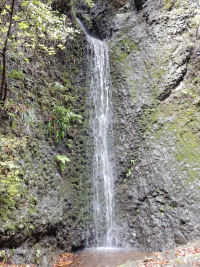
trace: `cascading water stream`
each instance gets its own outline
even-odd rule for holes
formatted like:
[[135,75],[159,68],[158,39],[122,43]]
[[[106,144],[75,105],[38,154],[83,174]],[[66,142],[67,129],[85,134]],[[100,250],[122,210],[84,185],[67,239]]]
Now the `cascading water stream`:
[[87,36],[88,48],[88,79],[90,91],[89,101],[91,106],[90,117],[92,135],[94,142],[93,173],[93,184],[94,190],[93,207],[94,213],[95,235],[94,242],[97,247],[111,247],[115,245],[114,230],[115,226],[114,217],[114,194],[113,190],[114,184],[114,176],[113,171],[114,167],[111,159],[112,155],[110,147],[112,143],[111,108],[109,88],[110,78],[109,59],[109,55],[107,43],[91,36],[86,32],[80,21],[79,22]]
[[[113,208],[114,204],[113,199],[113,175],[112,166],[110,161],[108,137],[110,126],[110,118],[109,114],[110,110],[109,87],[109,65],[108,48],[106,43],[87,35],[88,45],[88,51],[90,83],[91,100],[94,107],[91,118],[91,123],[94,141],[93,177],[94,193],[94,214],[96,238],[97,245],[106,246],[113,246],[113,238],[112,234],[114,225],[113,224],[114,215]],[[103,231],[106,231],[105,236],[102,235]],[[102,229],[104,225],[105,229]]]

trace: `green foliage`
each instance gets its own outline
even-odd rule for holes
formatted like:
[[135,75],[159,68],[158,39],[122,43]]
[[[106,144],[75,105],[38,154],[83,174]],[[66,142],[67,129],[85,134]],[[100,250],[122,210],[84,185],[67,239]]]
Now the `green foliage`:
[[190,22],[191,29],[192,28],[196,27],[199,28],[200,22],[200,11],[198,10],[197,9],[197,14],[193,17],[192,18]]
[[36,228],[32,225],[30,225],[29,228],[30,230],[34,230]]
[[13,69],[8,75],[9,78],[12,79],[19,79],[19,80],[23,79],[24,75],[22,72],[15,69]]
[[60,91],[64,91],[65,89],[65,87],[61,84],[57,82],[56,81],[53,87],[54,89]]
[[56,161],[59,163],[60,167],[62,173],[64,173],[65,169],[65,164],[68,162],[70,162],[70,159],[64,155],[57,155],[56,157]]
[[[29,53],[30,57],[33,50],[34,55],[38,50],[53,56],[56,52],[56,47],[60,49],[64,49],[66,47],[64,45],[67,37],[72,38],[74,31],[70,25],[68,18],[64,15],[59,14],[57,11],[53,11],[51,7],[51,1],[45,1],[45,2],[36,0],[32,1],[26,0],[22,0],[17,2],[15,8],[15,14],[13,18],[13,25],[12,34],[9,41],[9,47],[12,48],[12,54],[16,53],[18,57],[29,63],[29,60],[22,51],[29,50],[31,53]],[[6,5],[3,9],[3,3],[0,3],[0,7],[2,7],[0,15],[0,49],[2,49],[6,36],[9,25],[9,12],[10,6]]]
[[4,112],[7,118],[10,123],[13,132],[17,132],[18,134],[22,134],[23,130],[27,133],[29,133],[37,120],[36,115],[34,109],[30,108],[28,108],[24,105],[23,104],[19,104],[10,99],[9,101],[7,100],[4,104],[4,106],[0,107],[0,111]]
[[91,9],[94,5],[93,1],[91,0],[85,0],[85,3],[88,4],[88,5]]
[[171,10],[171,8],[172,8],[174,3],[173,0],[165,0],[164,5],[164,9],[167,10]]
[[47,126],[47,133],[49,137],[52,137],[53,135],[54,140],[58,143],[64,138],[66,134],[72,126],[73,125],[77,123],[81,123],[82,119],[82,116],[76,114],[69,109],[62,106],[58,106],[54,104],[53,107],[53,113],[51,116]]
[[6,253],[5,250],[1,250],[0,253],[0,261],[2,258],[3,263],[6,263],[7,261]]
[[163,212],[165,211],[165,208],[164,207],[160,207],[160,211]]
[[30,129],[30,127],[33,127],[36,120],[36,117],[34,109],[27,109],[25,113],[22,116],[22,118],[24,122],[24,126],[26,129]]
[[127,169],[126,177],[129,178],[127,177],[131,177],[130,176],[133,171],[136,160],[134,159],[132,159],[131,162],[131,167]]
[[114,55],[114,59],[116,59],[121,63],[125,63],[129,57],[129,55],[133,52],[137,52],[138,50],[138,44],[134,42],[133,41],[133,40],[128,37],[127,38],[123,38],[116,46],[115,45],[113,49]]
[[40,249],[37,249],[36,252],[35,257],[35,261],[38,265],[39,262],[39,259],[41,255],[41,253]]
[[24,140],[16,138],[7,138],[0,135],[0,178],[1,176],[0,183],[0,217],[5,215],[9,215],[11,209],[15,208],[17,204],[20,200],[22,195],[24,194],[24,190],[22,186],[23,170],[17,165],[18,158],[15,151],[19,151],[19,152],[25,148],[25,138]]

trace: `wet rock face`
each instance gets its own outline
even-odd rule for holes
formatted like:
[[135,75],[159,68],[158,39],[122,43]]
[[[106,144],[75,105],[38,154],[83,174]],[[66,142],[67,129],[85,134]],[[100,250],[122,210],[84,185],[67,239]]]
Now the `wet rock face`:
[[141,10],[142,9],[144,4],[146,1],[147,0],[134,0],[134,3],[137,9],[137,10]]
[[120,244],[163,250],[199,237],[200,233],[200,212],[199,207],[200,173],[199,96],[199,63],[198,49],[199,45],[198,20],[198,1],[165,1],[157,0],[155,1],[127,1],[122,6],[117,6],[109,1],[104,1],[100,8],[101,1],[97,1],[97,5],[88,14],[98,31],[109,38],[112,84],[113,105],[115,114],[114,119],[114,125],[118,173],[116,181],[116,200],[117,218],[119,226]]
[[178,244],[182,244],[199,236],[199,180],[200,176],[199,171],[200,162],[199,153],[200,144],[198,131],[199,115],[199,109],[196,109],[195,100],[191,98],[190,93],[195,99],[199,96],[198,86],[193,84],[196,70],[193,65],[198,38],[196,39],[196,27],[192,24],[198,7],[192,0],[190,7],[178,1],[167,6],[167,1],[147,1],[143,9],[138,13],[117,14],[114,22],[118,25],[119,30],[110,42],[113,82],[113,99],[116,115],[115,127],[116,131],[116,147],[118,158],[119,173],[116,197],[119,221],[123,221],[122,226],[123,231],[128,233],[125,241],[132,245],[164,249]]
[[114,18],[118,10],[122,12],[130,10],[136,7],[134,7],[134,3],[128,0],[118,0],[104,1],[94,0],[93,3],[95,4],[93,8],[88,9],[87,7],[82,0],[77,0],[77,15],[83,22],[87,28],[90,33],[96,36],[101,39],[110,38],[115,31],[117,30],[114,24],[113,23]]

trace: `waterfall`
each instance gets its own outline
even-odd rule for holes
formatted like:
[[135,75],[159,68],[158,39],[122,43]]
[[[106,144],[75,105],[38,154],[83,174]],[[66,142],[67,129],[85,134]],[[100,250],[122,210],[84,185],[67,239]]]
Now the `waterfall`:
[[[91,101],[94,107],[93,111],[91,111],[91,125],[94,141],[93,177],[94,195],[94,204],[93,202],[95,228],[96,242],[98,246],[112,246],[113,242],[114,214],[113,208],[114,204],[113,197],[113,168],[111,163],[109,151],[108,136],[110,128],[110,109],[109,86],[109,63],[108,48],[106,42],[94,38],[90,36],[87,36],[88,44],[88,52],[90,87]],[[106,234],[103,234],[104,230]]]
[[114,230],[115,226],[114,217],[114,194],[113,190],[114,184],[114,175],[113,171],[114,169],[111,150],[112,142],[111,108],[109,88],[110,79],[109,58],[109,53],[107,43],[91,36],[86,32],[81,23],[80,23],[87,37],[88,47],[88,68],[89,96],[89,100],[91,108],[90,113],[90,121],[91,129],[94,145],[93,168],[93,188],[94,190],[93,205],[95,232],[94,242],[97,247],[111,247],[115,245]]

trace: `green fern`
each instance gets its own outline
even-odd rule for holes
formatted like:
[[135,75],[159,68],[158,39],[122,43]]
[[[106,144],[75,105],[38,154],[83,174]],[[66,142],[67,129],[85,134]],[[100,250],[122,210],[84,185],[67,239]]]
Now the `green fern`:
[[65,166],[67,162],[70,162],[70,159],[64,155],[58,155],[56,156],[56,160],[60,165],[60,167],[63,174],[65,170]]
[[47,125],[47,133],[49,137],[53,136],[54,140],[58,143],[64,138],[66,134],[73,125],[77,123],[81,123],[82,121],[82,116],[77,114],[76,114],[69,109],[65,108],[66,107],[54,105],[53,108],[53,115],[52,115],[50,120]]

